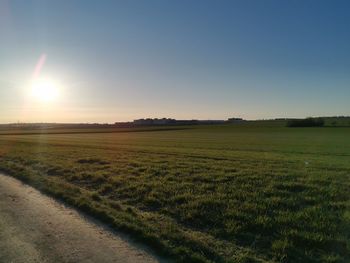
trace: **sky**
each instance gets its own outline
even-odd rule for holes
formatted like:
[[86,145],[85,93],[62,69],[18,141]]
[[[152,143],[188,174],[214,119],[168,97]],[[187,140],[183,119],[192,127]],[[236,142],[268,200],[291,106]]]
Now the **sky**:
[[[19,122],[106,122],[125,121],[147,117],[169,117],[179,119],[225,119],[231,117],[240,117],[248,119],[319,116],[350,115],[349,101],[350,97],[350,1],[297,0],[293,1],[281,0],[171,0],[106,0],[102,1],[78,0],[35,1],[31,0],[0,0],[0,123]],[[39,80],[46,80],[46,86],[55,86],[55,96],[46,89],[38,89],[33,93]]]

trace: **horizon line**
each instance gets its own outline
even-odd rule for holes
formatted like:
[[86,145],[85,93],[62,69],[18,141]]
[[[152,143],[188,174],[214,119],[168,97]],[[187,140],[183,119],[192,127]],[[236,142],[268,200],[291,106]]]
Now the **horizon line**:
[[[41,121],[35,122],[23,122],[19,121],[15,122],[8,122],[4,123],[0,122],[0,125],[4,125],[33,124],[79,124],[91,125],[93,124],[104,125],[113,125],[117,124],[128,123],[132,124],[135,120],[143,120],[150,119],[154,120],[159,119],[157,120],[166,119],[170,119],[178,121],[227,121],[231,118],[223,119],[184,119],[162,118],[156,118],[144,117],[146,118],[141,118],[130,120],[125,121],[105,122],[88,122],[90,121],[84,122],[39,122]],[[350,115],[337,115],[335,116],[317,116],[295,117],[283,117],[267,118],[251,119],[237,118],[245,121],[272,121],[296,119],[317,118],[350,118]],[[236,118],[237,117],[232,117],[232,118]]]

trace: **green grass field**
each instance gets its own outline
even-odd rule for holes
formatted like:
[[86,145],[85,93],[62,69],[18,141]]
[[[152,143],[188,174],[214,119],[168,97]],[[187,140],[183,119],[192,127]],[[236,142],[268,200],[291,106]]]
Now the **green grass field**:
[[153,248],[160,254],[170,255],[178,261],[196,262],[350,262],[350,128],[343,127],[305,128],[286,128],[279,125],[260,125],[190,126],[175,130],[169,129],[132,132],[52,134],[26,134],[0,135],[0,169],[94,216]]

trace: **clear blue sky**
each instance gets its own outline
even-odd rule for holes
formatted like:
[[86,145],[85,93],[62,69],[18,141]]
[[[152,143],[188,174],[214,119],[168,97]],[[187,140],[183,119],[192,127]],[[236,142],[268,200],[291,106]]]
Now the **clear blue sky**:
[[[350,1],[300,0],[296,1],[244,0],[239,1],[229,0],[183,0],[111,1],[68,0],[46,1],[0,0],[0,122],[33,121],[80,122],[110,122],[145,117],[172,117],[182,119],[223,119],[231,116],[249,118],[296,117],[334,115],[350,115]],[[28,84],[42,53],[48,56],[40,74],[59,83],[60,95],[51,105],[40,103],[27,95]]]

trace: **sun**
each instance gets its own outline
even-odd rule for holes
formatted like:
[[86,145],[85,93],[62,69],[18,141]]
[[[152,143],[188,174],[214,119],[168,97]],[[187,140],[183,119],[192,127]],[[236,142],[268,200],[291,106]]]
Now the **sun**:
[[37,79],[32,82],[31,89],[31,95],[39,101],[45,103],[52,102],[56,100],[59,94],[59,90],[58,85],[56,82],[51,79],[45,78],[41,78],[43,79]]

